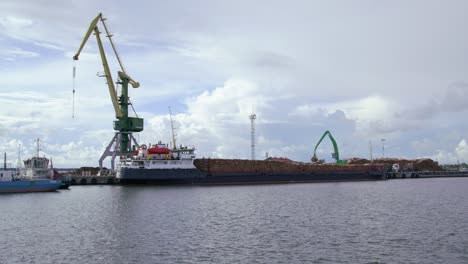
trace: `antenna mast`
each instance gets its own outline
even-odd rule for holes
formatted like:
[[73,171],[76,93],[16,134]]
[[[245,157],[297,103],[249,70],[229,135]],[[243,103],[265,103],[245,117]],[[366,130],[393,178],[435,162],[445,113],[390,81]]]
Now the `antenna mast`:
[[18,153],[17,166],[17,170],[19,170],[20,169],[22,165],[21,164],[21,144],[18,144]]
[[251,122],[251,159],[254,160],[255,160],[255,124],[256,114],[254,113],[250,115],[249,118]]
[[173,149],[176,150],[177,146],[176,148],[175,129],[175,122],[172,117],[172,114],[170,106],[167,108],[169,108],[170,120],[171,124],[172,136],[173,145]]
[[39,142],[40,144],[40,139],[38,138],[34,141],[36,141],[36,156],[39,157],[40,147]]

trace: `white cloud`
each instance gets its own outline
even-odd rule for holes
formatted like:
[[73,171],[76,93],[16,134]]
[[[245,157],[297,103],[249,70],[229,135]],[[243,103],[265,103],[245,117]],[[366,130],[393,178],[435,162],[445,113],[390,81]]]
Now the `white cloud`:
[[14,48],[12,49],[0,49],[0,57],[2,60],[11,61],[16,61],[17,59],[24,58],[28,58],[39,57],[40,55],[39,53],[31,51],[24,50],[20,48]]
[[24,30],[24,29],[33,25],[33,21],[31,19],[19,17],[9,16],[5,16],[7,17],[1,17],[0,20],[0,27],[10,35],[16,35],[19,31]]
[[436,161],[440,164],[455,164],[457,160],[457,156],[452,152],[448,152],[444,150],[436,150],[435,154],[429,157],[432,159]]
[[[264,8],[265,2],[238,1],[234,2],[205,1],[195,4],[178,1],[145,3],[146,8],[137,10],[131,2],[120,2],[112,6],[91,2],[87,0],[77,3],[48,0],[39,2],[4,1],[0,2],[0,103],[0,142],[20,141],[25,142],[39,136],[47,139],[47,145],[53,147],[54,163],[59,166],[95,165],[102,149],[113,135],[112,126],[114,115],[104,79],[95,77],[102,69],[94,38],[90,38],[80,58],[76,80],[75,119],[71,119],[72,56],[78,47],[90,22],[97,14],[96,10],[103,10],[127,70],[141,84],[141,88],[130,91],[135,108],[146,121],[145,131],[138,136],[143,142],[170,141],[170,126],[166,106],[174,106],[179,143],[197,146],[200,156],[237,157],[249,158],[250,154],[250,126],[248,115],[254,110],[257,114],[257,156],[262,157],[267,150],[271,155],[309,161],[315,143],[325,130],[332,130],[344,157],[368,156],[368,141],[378,142],[382,138],[387,138],[388,155],[411,157],[431,156],[449,162],[465,156],[462,143],[468,127],[463,121],[467,112],[466,74],[468,67],[464,61],[468,39],[461,29],[467,24],[466,3],[453,3],[442,6],[424,2],[424,13],[417,2],[394,1],[391,5],[366,2],[349,4],[333,1],[268,3],[268,13]],[[112,73],[116,79],[116,61],[106,43]],[[328,141],[319,149],[320,155],[329,156],[331,147]],[[138,18],[125,14],[139,13]]]
[[462,139],[456,147],[455,150],[457,156],[461,163],[462,162],[468,162],[468,145],[466,140],[464,139]]

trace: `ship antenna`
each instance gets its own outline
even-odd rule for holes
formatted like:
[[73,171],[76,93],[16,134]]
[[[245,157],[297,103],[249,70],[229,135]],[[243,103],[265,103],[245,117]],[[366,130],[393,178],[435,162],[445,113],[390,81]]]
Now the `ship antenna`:
[[38,138],[34,141],[36,141],[36,152],[37,152],[36,156],[39,157],[40,147],[39,143],[40,145],[40,139]]
[[176,137],[175,130],[175,122],[172,117],[172,114],[170,106],[167,108],[169,108],[169,112],[171,125],[172,136],[173,150],[176,150],[177,147],[176,142],[175,135]]
[[16,174],[19,176],[22,164],[21,166],[21,144],[18,144],[18,160],[16,166]]

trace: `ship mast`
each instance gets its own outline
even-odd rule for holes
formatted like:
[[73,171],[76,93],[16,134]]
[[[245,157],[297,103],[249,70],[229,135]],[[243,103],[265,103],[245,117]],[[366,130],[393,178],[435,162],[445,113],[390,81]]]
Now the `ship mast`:
[[174,122],[175,122],[172,117],[172,114],[170,106],[167,108],[169,108],[169,112],[171,125],[172,136],[173,150],[176,150],[177,149],[176,145],[175,132]]
[[40,139],[38,138],[34,141],[36,141],[36,156],[39,157],[40,148],[39,143],[40,143]]

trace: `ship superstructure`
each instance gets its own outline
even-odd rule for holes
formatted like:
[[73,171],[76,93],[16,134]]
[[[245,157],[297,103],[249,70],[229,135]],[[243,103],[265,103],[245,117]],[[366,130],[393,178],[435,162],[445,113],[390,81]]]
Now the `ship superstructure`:
[[141,145],[139,149],[135,151],[134,156],[122,159],[120,163],[117,167],[117,178],[122,178],[122,171],[135,170],[139,170],[141,174],[145,174],[149,171],[154,171],[160,173],[168,172],[165,170],[172,170],[176,171],[181,170],[195,170],[194,161],[196,157],[195,150],[193,147],[181,146],[178,148],[171,149],[160,141],[158,143],[149,147],[145,145]]
[[35,140],[36,142],[36,155],[23,161],[24,167],[19,170],[19,178],[30,180],[35,179],[53,179],[54,173],[51,162],[49,159],[44,156],[42,158],[40,155],[40,140],[39,138]]

